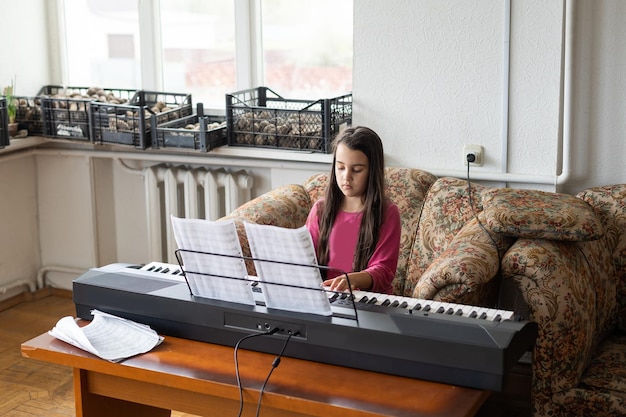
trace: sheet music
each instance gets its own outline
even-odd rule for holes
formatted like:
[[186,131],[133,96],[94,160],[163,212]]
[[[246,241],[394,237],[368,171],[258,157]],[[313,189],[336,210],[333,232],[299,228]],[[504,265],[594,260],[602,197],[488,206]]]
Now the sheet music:
[[[215,221],[179,218],[172,216],[172,224],[178,248],[186,250],[180,252],[183,261],[185,274],[193,294],[198,296],[225,301],[255,305],[252,289],[246,279],[247,271],[235,225],[233,220]],[[214,255],[216,254],[236,256],[239,258]],[[205,253],[194,253],[186,251],[197,251]]]
[[73,317],[67,316],[59,320],[56,325],[49,331],[50,335],[107,360],[117,362],[135,355],[148,352],[163,341],[163,337],[159,335],[153,330],[149,326],[96,310],[92,310],[93,320],[84,327],[79,327]]
[[[295,229],[284,228],[275,226],[255,224],[245,222],[245,227],[251,252],[259,280],[267,284],[261,284],[267,307],[292,311],[325,315],[333,315],[327,295],[322,289],[322,279],[319,269],[311,266],[317,266],[316,254],[310,233],[305,226]],[[292,265],[274,262],[263,262],[258,259],[292,263],[302,265]],[[269,283],[288,284],[286,285],[273,285]]]

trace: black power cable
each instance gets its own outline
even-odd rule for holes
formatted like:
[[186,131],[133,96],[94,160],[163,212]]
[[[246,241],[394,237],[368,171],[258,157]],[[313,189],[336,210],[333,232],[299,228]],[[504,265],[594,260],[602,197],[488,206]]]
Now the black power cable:
[[280,354],[276,357],[272,363],[272,367],[269,372],[264,382],[260,391],[259,396],[256,413],[256,417],[259,416],[262,399],[263,394],[267,383],[269,379],[273,372],[280,363],[281,359],[288,344],[293,334],[290,332],[281,350]]
[[[279,331],[279,329],[275,327],[269,331],[261,333],[250,334],[239,339],[234,348],[234,355],[236,378],[239,392],[240,404],[238,415],[238,417],[242,416],[244,402],[243,399],[243,390],[239,373],[238,356],[239,347],[243,341],[255,337],[272,335]],[[257,406],[256,415],[258,417],[260,412],[260,409],[263,393],[271,375],[276,367],[280,364],[281,359],[288,344],[292,336],[297,336],[299,332],[293,333],[289,332],[288,336],[279,354],[272,363],[272,367],[269,372],[264,382],[260,391],[259,398]]]
[[498,255],[499,260],[498,265],[499,265],[502,258],[499,247],[495,240],[479,219],[474,206],[472,196],[472,191],[470,177],[470,163],[475,161],[475,154],[467,154],[466,158],[468,162],[467,167],[467,187],[468,193],[469,205],[476,220],[478,224],[485,233],[490,239]]
[[236,344],[234,348],[234,358],[236,375],[236,379],[238,387],[240,400],[240,405],[238,415],[238,417],[242,416],[244,402],[243,399],[243,391],[239,372],[238,359],[238,354],[239,348],[241,343],[246,340],[254,337],[271,335],[275,333],[280,329],[274,328],[269,331],[262,333],[256,333],[247,335],[239,339]]

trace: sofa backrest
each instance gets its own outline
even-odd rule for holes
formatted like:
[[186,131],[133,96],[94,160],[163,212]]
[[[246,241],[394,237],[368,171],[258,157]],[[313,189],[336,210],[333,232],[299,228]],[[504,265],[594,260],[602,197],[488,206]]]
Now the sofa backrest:
[[[402,228],[401,237],[399,259],[395,278],[392,284],[394,294],[403,296],[409,260],[419,220],[421,209],[428,190],[437,178],[432,174],[419,169],[388,167],[385,170],[385,180],[387,197],[397,205],[400,211]],[[312,202],[322,197],[328,182],[328,174],[320,174],[310,177],[303,185],[304,189],[308,192]]]

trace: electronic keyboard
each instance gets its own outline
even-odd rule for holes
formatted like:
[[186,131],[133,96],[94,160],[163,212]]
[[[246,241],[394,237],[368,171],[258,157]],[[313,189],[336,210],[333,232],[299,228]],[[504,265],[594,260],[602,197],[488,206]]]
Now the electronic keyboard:
[[289,342],[284,352],[285,356],[413,378],[494,391],[503,391],[510,370],[526,352],[532,350],[537,336],[537,325],[533,322],[518,320],[510,311],[359,291],[348,293],[327,292],[333,313],[329,316],[272,309],[265,307],[262,291],[254,280],[248,281],[254,292],[255,306],[197,297],[191,294],[183,273],[178,265],[154,262],[145,265],[115,264],[91,269],[73,281],[73,297],[78,317],[91,321],[91,310],[96,309],[149,325],[161,334],[230,346],[235,346],[242,337],[249,334],[274,333],[246,341],[241,348],[277,354],[289,336]]

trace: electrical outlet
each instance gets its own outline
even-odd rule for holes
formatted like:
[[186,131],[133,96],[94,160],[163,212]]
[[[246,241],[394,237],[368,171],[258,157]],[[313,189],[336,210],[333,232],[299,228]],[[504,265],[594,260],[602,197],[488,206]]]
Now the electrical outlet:
[[474,155],[475,159],[473,162],[469,162],[469,166],[483,166],[483,146],[479,145],[465,145],[463,149],[463,157],[464,165],[467,166],[468,164],[467,155],[472,154]]

